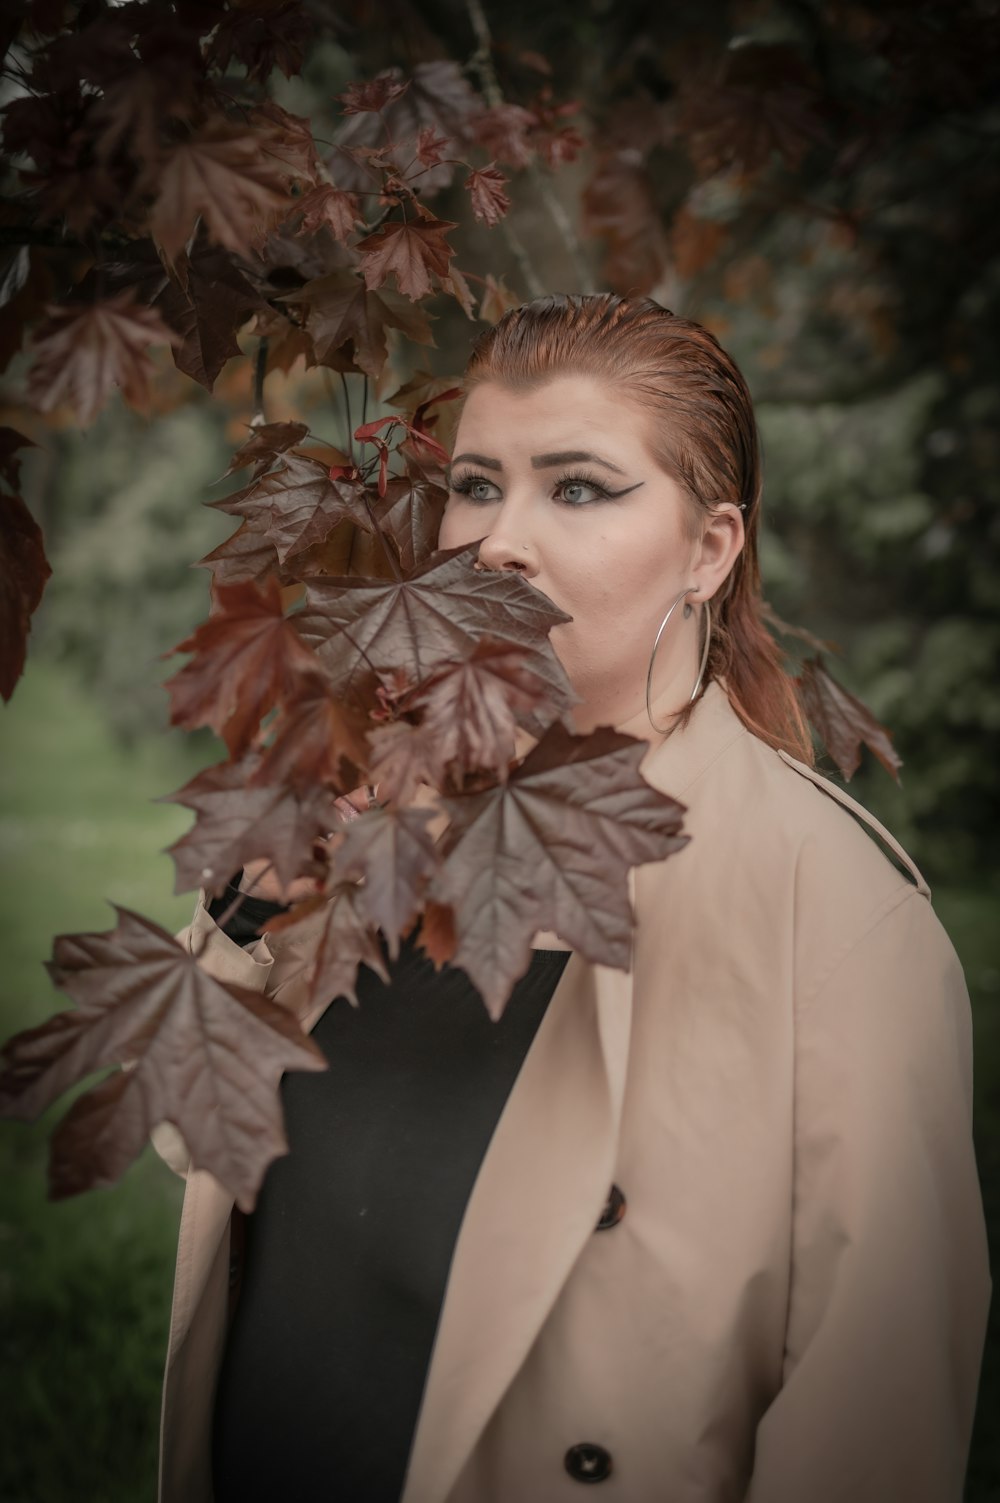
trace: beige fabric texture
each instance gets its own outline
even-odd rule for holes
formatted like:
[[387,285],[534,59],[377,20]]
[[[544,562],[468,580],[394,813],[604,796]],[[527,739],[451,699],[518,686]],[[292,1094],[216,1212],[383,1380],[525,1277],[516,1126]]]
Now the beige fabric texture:
[[[629,974],[570,957],[493,1135],[459,1231],[401,1503],[575,1503],[581,1492],[563,1457],[581,1441],[606,1447],[613,1466],[597,1497],[636,1503],[961,1503],[992,1284],[972,1133],[972,1015],[962,970],[917,867],[869,813],[829,781],[746,731],[717,682],[709,683],[687,727],[647,753],[643,775],[685,804],[689,846],[630,874],[637,929]],[[203,1170],[188,1174],[180,1234],[162,1413],[160,1503],[211,1503],[211,1401],[224,1339],[231,1197]],[[262,939],[245,951],[215,928],[202,894],[181,942],[205,935],[202,963],[219,977],[273,993],[281,988],[283,949]],[[614,1228],[594,1231],[612,1182],[626,1194],[626,1212]],[[157,1130],[157,1145],[182,1173],[188,1156],[170,1125]]]

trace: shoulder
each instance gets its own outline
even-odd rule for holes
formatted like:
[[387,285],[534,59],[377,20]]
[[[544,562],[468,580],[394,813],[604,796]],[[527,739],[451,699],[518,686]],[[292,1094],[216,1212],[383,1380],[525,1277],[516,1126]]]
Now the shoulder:
[[798,990],[859,941],[898,904],[912,898],[920,922],[934,923],[929,887],[914,861],[890,832],[860,803],[831,780],[751,733],[739,718],[725,693],[719,690],[671,748],[671,739],[649,762],[652,782],[685,804],[684,829],[691,837],[689,845],[638,884],[650,905],[691,915],[691,921],[712,929],[713,941],[729,943],[736,935],[742,953],[758,953],[772,968],[781,953],[791,962]]

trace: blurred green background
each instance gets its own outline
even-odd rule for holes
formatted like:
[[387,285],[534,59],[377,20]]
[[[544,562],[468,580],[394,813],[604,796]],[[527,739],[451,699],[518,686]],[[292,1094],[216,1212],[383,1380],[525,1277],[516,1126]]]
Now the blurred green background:
[[[586,100],[596,121],[594,152],[577,166],[518,179],[513,221],[546,290],[579,290],[578,268],[552,204],[574,224],[594,155],[604,161],[603,193],[626,186],[619,253],[648,248],[666,225],[658,300],[710,326],[744,369],[757,403],[765,460],[762,551],[765,594],[781,617],[841,646],[828,666],[888,724],[904,764],[899,786],[868,757],[848,789],[887,823],[921,866],[967,972],[975,1030],[975,1136],[993,1258],[1000,1244],[1000,877],[995,854],[1000,818],[1000,381],[993,332],[1000,324],[1000,253],[995,232],[1000,130],[981,24],[990,7],[968,3],[711,6],[692,0],[657,11],[634,0],[551,8],[514,2],[502,8],[501,73],[527,47],[557,62],[557,88]],[[3,379],[4,420],[33,433],[41,447],[24,452],[24,495],[43,528],[54,571],[32,629],[27,672],[0,716],[0,934],[5,958],[0,1037],[42,1020],[66,1004],[43,970],[56,934],[113,927],[112,899],[177,930],[190,918],[192,895],[173,896],[173,864],[162,851],[190,825],[187,810],[152,802],[225,753],[214,737],[168,731],[162,680],[180,664],[161,658],[208,613],[208,573],[190,566],[231,532],[231,520],[206,507],[251,414],[249,361],[230,360],[211,397],[164,369],[161,403],[148,420],[113,402],[88,430],[28,425],[17,401],[25,360],[16,357]],[[5,1123],[0,1134],[0,1317],[2,1354],[0,1494],[5,1503],[137,1503],[154,1497],[156,1426],[181,1186],[150,1150],[117,1187],[56,1205],[45,1201],[46,1137],[64,1102],[35,1128]],[[688,67],[687,22],[738,58],[788,46],[807,54],[840,112],[874,122],[865,153],[809,162],[806,188],[785,162],[770,201],[725,164],[699,181],[660,121]],[[472,43],[465,7],[399,6],[400,26],[360,27],[348,53],[327,38],[311,50],[301,79],[271,81],[276,98],[333,131],[330,97],[350,78],[417,55],[468,57]],[[993,1300],[965,1503],[1000,1501],[1000,1308]],[[303,417],[336,444],[344,429],[320,373],[268,376],[268,418]],[[502,275],[523,296],[531,291],[505,238],[476,225],[463,231],[461,266]],[[437,350],[420,354],[438,375],[458,372],[476,331],[451,307],[440,307]],[[460,186],[434,199],[442,218],[468,221]]]

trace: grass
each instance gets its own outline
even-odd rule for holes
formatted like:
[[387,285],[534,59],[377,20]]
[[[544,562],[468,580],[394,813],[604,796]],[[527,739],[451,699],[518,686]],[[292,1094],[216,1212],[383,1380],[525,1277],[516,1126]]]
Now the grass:
[[[57,1204],[45,1200],[46,1136],[66,1104],[61,1102],[36,1126],[8,1123],[0,1131],[0,1316],[2,1363],[1,1405],[8,1441],[0,1450],[0,1497],[9,1503],[138,1503],[154,1499],[159,1393],[182,1186],[149,1149],[118,1186]],[[218,753],[213,743],[170,733],[126,751],[113,742],[90,700],[75,689],[67,673],[35,660],[0,717],[0,923],[4,960],[0,1039],[69,1005],[50,984],[42,964],[57,933],[114,927],[108,898],[134,908],[175,931],[190,918],[192,895],[173,896],[173,863],[161,850],[190,826],[189,811],[149,801],[175,788]],[[1000,1248],[1000,968],[996,893],[979,890],[934,890],[936,907],[963,961],[973,997],[976,1075],[975,1133],[992,1249]],[[1000,1497],[1000,1436],[989,1418],[1000,1413],[1000,1323],[995,1300],[983,1371],[965,1503],[992,1503]]]
[[[6,1122],[0,1132],[0,1316],[2,1363],[0,1402],[7,1442],[0,1450],[0,1496],[8,1503],[137,1503],[154,1497],[159,1391],[182,1185],[149,1149],[118,1186],[57,1204],[46,1201],[47,1135],[65,1107],[64,1100],[34,1126]],[[129,751],[114,745],[92,704],[63,672],[35,661],[0,714],[0,931],[4,957],[0,1037],[39,1022],[70,1004],[51,984],[43,967],[56,933],[113,928],[116,919],[107,899],[134,908],[175,932],[191,917],[192,895],[173,896],[173,862],[161,850],[188,827],[192,815],[178,806],[149,801],[176,788],[213,754],[204,741],[169,734]]]

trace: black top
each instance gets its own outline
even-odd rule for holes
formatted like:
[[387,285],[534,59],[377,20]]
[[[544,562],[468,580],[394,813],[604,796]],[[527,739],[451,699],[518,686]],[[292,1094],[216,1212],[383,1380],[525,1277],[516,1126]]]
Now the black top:
[[[410,936],[395,962],[386,957],[390,986],[362,965],[357,978],[358,1009],[341,997],[331,1003],[311,1033],[331,1064],[325,1073],[289,1072],[280,1086],[291,1153],[271,1164],[248,1227],[242,1285],[221,1368],[214,1415],[213,1464],[216,1503],[272,1503],[276,1497],[323,1498],[325,1503],[398,1503],[456,1238],[468,1199],[497,1120],[570,953],[535,950],[528,973],[517,983],[499,1023],[491,1022],[480,995],[463,971],[447,966],[437,973]],[[250,897],[225,931],[244,944],[280,906]],[[237,875],[228,893],[209,906],[215,918],[236,894]]]

